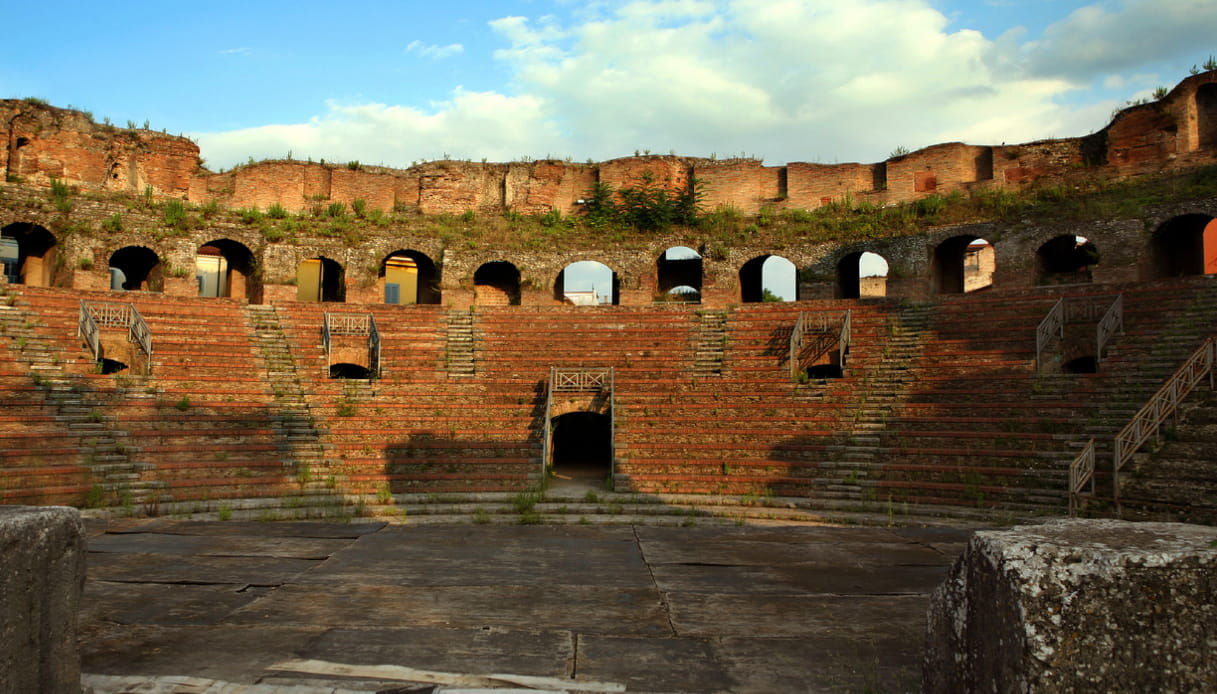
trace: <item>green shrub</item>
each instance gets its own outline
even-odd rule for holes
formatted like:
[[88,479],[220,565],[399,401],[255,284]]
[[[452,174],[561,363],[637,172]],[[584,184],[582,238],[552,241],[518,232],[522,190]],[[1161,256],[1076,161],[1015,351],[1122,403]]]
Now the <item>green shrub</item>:
[[288,215],[288,211],[280,204],[276,202],[267,209],[266,215],[271,218],[276,219],[285,219]]

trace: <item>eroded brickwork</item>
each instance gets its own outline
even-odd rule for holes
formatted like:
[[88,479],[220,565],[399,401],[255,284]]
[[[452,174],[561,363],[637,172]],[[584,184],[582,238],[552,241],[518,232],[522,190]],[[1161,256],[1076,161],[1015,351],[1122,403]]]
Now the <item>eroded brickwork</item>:
[[796,162],[781,166],[764,166],[759,160],[716,160],[673,156],[633,156],[590,165],[550,160],[503,164],[450,161],[428,162],[406,169],[268,160],[223,173],[214,173],[202,167],[197,146],[187,139],[140,129],[122,129],[94,123],[83,113],[15,100],[0,101],[0,164],[7,178],[45,186],[53,178],[88,189],[182,198],[200,204],[212,201],[231,208],[282,206],[293,213],[317,204],[365,202],[369,209],[416,209],[425,214],[513,211],[536,215],[554,209],[570,214],[596,181],[618,188],[636,185],[644,175],[674,190],[685,190],[691,177],[702,181],[706,208],[732,207],[750,215],[765,207],[811,209],[845,197],[885,204],[978,187],[1013,188],[1044,179],[1068,178],[1080,169],[1114,178],[1217,162],[1217,70],[1186,78],[1161,101],[1125,109],[1103,131],[1084,137],[1008,145],[939,144],[873,164],[821,164]]

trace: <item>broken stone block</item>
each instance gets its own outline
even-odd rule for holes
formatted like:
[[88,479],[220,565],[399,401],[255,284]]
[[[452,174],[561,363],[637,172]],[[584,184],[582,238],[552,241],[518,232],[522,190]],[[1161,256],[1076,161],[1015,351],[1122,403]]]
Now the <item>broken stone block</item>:
[[37,692],[41,694],[77,694],[81,691],[80,662],[76,640],[76,616],[85,577],[86,546],[83,525],[76,508],[0,506],[0,692]]
[[1040,525],[977,533],[933,596],[929,612],[923,678],[924,692],[1217,691],[1217,528],[1174,523],[1135,523],[1111,520],[1059,520]]

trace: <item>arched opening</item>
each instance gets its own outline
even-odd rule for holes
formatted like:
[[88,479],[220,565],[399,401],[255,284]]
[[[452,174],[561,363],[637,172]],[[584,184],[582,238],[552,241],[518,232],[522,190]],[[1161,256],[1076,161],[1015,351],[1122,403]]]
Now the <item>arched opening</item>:
[[298,267],[297,276],[297,300],[309,302],[343,302],[345,298],[345,284],[343,267],[338,263],[323,256],[303,261]]
[[563,304],[582,306],[613,305],[618,303],[619,280],[615,272],[605,264],[595,261],[580,261],[567,265],[559,274],[555,282],[554,299]]
[[163,291],[163,275],[161,261],[155,252],[143,246],[128,246],[115,251],[109,261],[111,276],[111,289],[125,291],[145,291],[158,292]]
[[1038,281],[1042,284],[1066,284],[1091,282],[1091,266],[1099,263],[1099,254],[1096,246],[1084,237],[1067,234],[1058,236],[1044,243],[1037,251],[1040,272]]
[[610,415],[578,410],[551,419],[551,467],[554,477],[559,481],[595,484],[607,480],[612,472],[612,421]]
[[1094,356],[1082,356],[1073,359],[1063,364],[1061,369],[1065,373],[1080,374],[1097,373],[1098,369],[1098,362]]
[[253,303],[261,303],[261,284],[254,271],[255,265],[252,252],[244,244],[226,239],[220,239],[207,242],[196,251],[196,276],[199,297],[233,297],[244,298]]
[[383,295],[385,304],[440,304],[439,276],[436,265],[426,254],[412,250],[397,250],[385,257],[381,264],[379,274],[383,284]]
[[807,367],[806,372],[808,379],[817,380],[834,379],[843,377],[843,370],[839,363],[824,363]]
[[30,223],[15,223],[5,226],[0,232],[0,259],[3,263],[3,270],[8,282],[33,286],[51,286],[56,250],[56,239],[46,228]]
[[1217,148],[1217,84],[1211,83],[1200,86],[1197,90],[1196,95],[1197,125],[1197,141],[1200,148]]
[[1164,278],[1217,273],[1217,220],[1206,214],[1185,214],[1167,220],[1154,233],[1152,241],[1152,257],[1154,278]]
[[747,303],[793,301],[797,300],[797,269],[791,261],[780,256],[766,255],[751,259],[741,267],[740,276],[741,301]]
[[701,293],[697,288],[686,285],[681,285],[669,289],[665,294],[661,294],[657,299],[658,301],[665,302],[699,303],[701,299]]
[[934,250],[932,262],[932,275],[936,292],[940,294],[956,294],[977,291],[993,286],[992,278],[995,270],[995,250],[986,240],[970,235],[961,235],[945,240]]
[[881,255],[869,251],[847,254],[838,264],[838,298],[850,299],[854,298],[883,297],[887,296],[887,287],[888,263]]
[[367,367],[351,363],[338,363],[330,365],[329,374],[331,379],[368,379],[372,378],[370,370]]
[[694,249],[683,246],[675,246],[664,251],[657,261],[657,301],[684,301],[695,302],[700,301],[703,273],[703,259]]
[[520,272],[514,264],[506,261],[493,261],[482,265],[474,272],[475,303],[479,305],[520,305],[521,300],[520,291]]
[[107,358],[103,358],[99,363],[100,373],[104,375],[116,374],[129,368],[128,364],[115,360]]

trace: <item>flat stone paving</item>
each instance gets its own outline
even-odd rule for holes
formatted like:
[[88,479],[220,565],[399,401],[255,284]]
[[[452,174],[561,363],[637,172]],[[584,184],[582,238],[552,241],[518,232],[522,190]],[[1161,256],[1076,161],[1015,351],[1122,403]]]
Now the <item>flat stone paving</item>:
[[[970,531],[938,528],[541,526],[198,522],[155,520],[89,523],[88,578],[80,617],[81,648],[86,690],[101,694],[136,691],[195,692],[216,681],[216,691],[383,691],[428,682],[449,693],[493,675],[527,676],[605,691],[652,692],[918,692],[928,598],[964,547]],[[396,666],[399,672],[425,671],[416,680],[341,676],[338,666]],[[311,673],[273,668],[288,661],[321,661]],[[493,686],[511,686],[509,679],[491,679]]]

